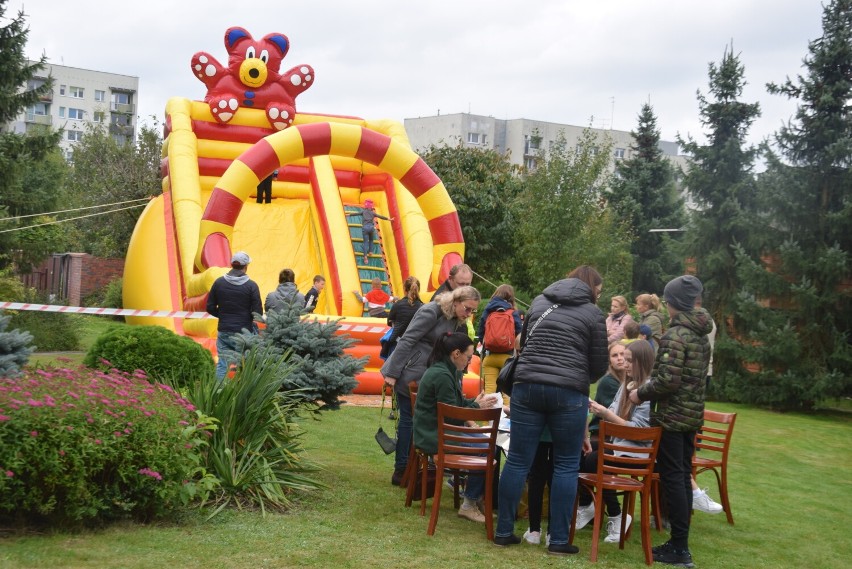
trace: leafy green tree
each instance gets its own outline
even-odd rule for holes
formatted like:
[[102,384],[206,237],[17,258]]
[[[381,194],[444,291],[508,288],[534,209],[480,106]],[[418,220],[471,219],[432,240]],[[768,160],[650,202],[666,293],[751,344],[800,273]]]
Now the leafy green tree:
[[[31,260],[31,255],[26,251],[27,241],[18,231],[7,231],[20,226],[20,221],[6,218],[49,212],[56,203],[60,185],[56,183],[36,184],[32,178],[26,179],[31,170],[37,170],[41,161],[57,148],[60,134],[44,129],[36,129],[26,134],[3,132],[3,126],[13,120],[25,109],[35,104],[52,92],[52,81],[47,81],[32,89],[20,90],[45,67],[46,55],[32,65],[27,59],[24,52],[28,35],[24,12],[19,12],[17,16],[9,20],[5,26],[0,26],[0,267],[8,266],[14,259],[24,264],[24,270]],[[0,0],[0,21],[4,21],[7,0]],[[13,254],[20,251],[17,258]]]
[[631,229],[634,236],[630,249],[633,260],[632,297],[643,292],[661,293],[666,281],[682,272],[682,262],[668,234],[649,230],[664,228],[680,228],[685,221],[682,202],[678,197],[674,167],[664,156],[659,146],[660,132],[657,126],[657,119],[650,104],[645,103],[640,111],[637,129],[631,133],[636,141],[631,148],[634,152],[631,158],[617,163],[615,177],[605,194],[611,207],[619,219]]
[[138,204],[120,203],[155,195],[161,191],[160,178],[160,151],[162,140],[157,129],[143,126],[135,143],[119,143],[102,127],[89,129],[75,147],[73,155],[73,165],[66,186],[76,207],[100,206],[110,204],[118,204],[102,211],[113,211],[75,222],[74,236],[77,249],[101,257],[124,257],[141,208]]
[[488,278],[497,281],[503,280],[510,270],[515,251],[515,226],[510,205],[519,191],[518,171],[505,156],[492,149],[469,148],[461,144],[454,147],[447,145],[428,147],[421,155],[424,160],[443,181],[458,211],[465,242],[465,261]]
[[611,291],[628,291],[631,283],[631,264],[628,228],[610,213],[601,194],[607,181],[611,142],[598,140],[590,130],[586,128],[577,147],[569,149],[564,134],[560,134],[549,149],[542,153],[535,169],[522,177],[523,188],[513,205],[516,222],[516,242],[517,252],[511,282],[518,288],[534,295],[578,265],[589,264],[597,267],[606,281],[606,288]]
[[755,363],[756,373],[734,377],[727,391],[733,398],[783,409],[810,409],[826,398],[852,395],[852,347],[849,336],[852,324],[852,169],[852,0],[833,0],[823,9],[823,36],[809,43],[809,52],[804,61],[805,74],[779,84],[768,84],[769,91],[799,101],[795,117],[774,136],[775,149],[768,149],[767,171],[761,180],[761,203],[766,214],[760,218],[767,245],[762,263],[742,249],[738,258],[739,274],[745,281],[736,325],[745,336],[739,350],[744,360]]
[[737,248],[751,258],[759,258],[759,243],[754,228],[757,219],[756,184],[753,168],[758,149],[745,143],[747,131],[760,112],[758,103],[747,103],[740,100],[745,83],[744,70],[738,55],[726,46],[721,63],[709,63],[709,99],[699,92],[698,97],[701,121],[706,128],[707,144],[701,144],[691,138],[687,141],[680,140],[687,154],[691,155],[693,163],[685,178],[685,183],[697,206],[686,235],[687,249],[694,258],[698,276],[704,284],[704,305],[711,313],[717,325],[717,332],[714,356],[714,385],[721,386],[726,373],[740,370],[741,362],[735,346],[733,323],[728,317],[734,313],[735,298],[742,286],[735,269]]

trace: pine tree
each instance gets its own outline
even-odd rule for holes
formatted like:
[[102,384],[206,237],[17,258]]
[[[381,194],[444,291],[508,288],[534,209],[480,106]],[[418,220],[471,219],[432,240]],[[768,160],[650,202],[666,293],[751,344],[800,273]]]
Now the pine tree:
[[675,251],[669,235],[648,230],[663,228],[680,228],[685,222],[682,203],[677,194],[674,168],[668,161],[659,147],[660,133],[652,106],[646,102],[639,113],[637,130],[631,132],[636,142],[631,148],[634,153],[629,159],[619,162],[616,167],[616,175],[606,196],[617,217],[628,225],[634,235],[631,247],[633,262],[632,296],[644,292],[661,293],[664,285],[670,278],[682,273],[682,264]]
[[340,327],[337,321],[322,322],[317,318],[301,319],[301,306],[293,305],[286,309],[267,312],[266,329],[261,335],[241,334],[237,344],[244,353],[253,345],[272,348],[272,353],[279,356],[291,351],[289,363],[295,367],[283,384],[284,390],[299,390],[308,401],[322,400],[327,408],[337,408],[340,404],[339,397],[352,392],[357,385],[354,376],[364,370],[365,358],[355,358],[343,352],[357,341],[348,336],[336,334]]
[[811,42],[804,62],[805,74],[768,87],[769,91],[799,101],[793,120],[774,136],[775,148],[767,148],[767,172],[761,177],[761,203],[766,213],[762,230],[767,236],[767,246],[761,263],[744,253],[739,256],[739,273],[746,281],[737,321],[746,337],[740,348],[745,360],[754,363],[755,374],[739,377],[728,392],[739,399],[780,408],[811,408],[827,398],[852,395],[852,347],[849,340],[852,327],[852,169],[852,0],[834,0],[824,7],[822,37]]
[[[723,378],[726,372],[740,370],[741,361],[732,342],[733,322],[727,317],[734,312],[734,301],[741,287],[735,268],[737,247],[752,257],[758,257],[758,247],[752,228],[756,221],[756,183],[753,170],[757,149],[744,143],[748,130],[760,112],[758,104],[739,101],[745,84],[743,66],[731,47],[725,49],[721,63],[709,63],[709,100],[699,92],[698,97],[701,121],[707,129],[707,143],[702,145],[692,139],[681,143],[693,162],[684,180],[698,210],[691,217],[686,236],[687,251],[694,257],[698,276],[704,284],[704,305],[711,313],[717,325],[717,332],[714,356],[714,379]],[[712,385],[719,386],[722,380],[716,380]]]
[[33,352],[34,348],[31,344],[33,338],[31,334],[17,330],[5,331],[12,317],[0,314],[0,378],[11,377],[17,375],[22,367],[28,362],[29,355]]
[[[35,75],[45,67],[46,55],[35,63],[30,63],[24,54],[28,33],[23,12],[19,12],[6,26],[0,26],[0,217],[23,215],[46,211],[43,206],[23,184],[24,171],[36,162],[40,161],[58,146],[60,132],[38,131],[24,135],[2,131],[3,127],[22,111],[38,102],[52,91],[52,80],[35,88],[21,91]],[[11,263],[11,251],[27,247],[13,233],[0,234],[0,268]],[[0,22],[5,17],[7,0],[0,0]],[[55,199],[56,184],[54,184],[51,199]]]

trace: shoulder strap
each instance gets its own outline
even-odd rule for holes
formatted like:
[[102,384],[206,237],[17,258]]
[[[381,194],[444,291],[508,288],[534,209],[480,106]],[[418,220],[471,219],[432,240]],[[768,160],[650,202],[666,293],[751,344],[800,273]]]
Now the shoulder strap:
[[547,316],[560,305],[557,303],[548,308],[538,319],[534,324],[527,335],[527,339],[528,341],[534,331],[543,320]]

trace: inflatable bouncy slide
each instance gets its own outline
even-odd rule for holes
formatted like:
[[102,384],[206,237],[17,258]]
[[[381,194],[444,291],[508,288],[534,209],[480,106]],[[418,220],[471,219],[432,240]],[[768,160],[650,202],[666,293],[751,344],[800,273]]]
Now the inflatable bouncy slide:
[[[419,278],[426,297],[444,281],[451,266],[463,260],[464,244],[457,213],[442,182],[410,147],[402,124],[391,121],[295,112],[295,97],[313,84],[315,75],[310,65],[298,65],[281,74],[279,67],[290,46],[286,36],[274,32],[257,41],[243,28],[229,28],[224,37],[229,56],[227,67],[203,51],[192,57],[192,72],[208,87],[204,102],[173,98],[167,102],[162,163],[162,194],[151,201],[139,218],[129,246],[124,273],[124,306],[162,310],[205,311],[207,295],[214,281],[229,270],[232,252],[244,250],[253,258],[247,274],[259,284],[262,299],[278,285],[278,272],[287,266],[295,271],[298,288],[304,292],[311,286],[314,275],[324,275],[327,283],[312,317],[340,320],[341,331],[360,341],[350,350],[354,356],[370,356],[355,393],[381,393],[379,339],[387,329],[386,320],[365,317],[364,306],[351,291],[368,291],[373,277],[380,277],[387,292],[402,297],[402,284],[410,274]],[[158,324],[195,339],[215,353],[216,319],[132,317],[130,324]],[[393,221],[378,220],[379,237],[366,260],[362,255],[360,206],[371,199],[377,212]],[[258,184],[274,173],[269,204],[257,198]],[[465,381],[466,393],[478,392],[478,380],[473,376]]]

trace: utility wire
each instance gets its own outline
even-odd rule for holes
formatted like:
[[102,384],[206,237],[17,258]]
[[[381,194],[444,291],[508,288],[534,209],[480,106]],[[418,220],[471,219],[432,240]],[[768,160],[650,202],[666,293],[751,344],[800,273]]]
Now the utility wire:
[[[472,273],[496,289],[498,285],[497,285],[482,275],[471,269]],[[529,304],[521,300],[516,297],[515,300],[517,303],[529,308],[530,306]]]
[[62,223],[75,220],[103,215],[140,207],[141,207],[147,204],[137,204],[134,205],[108,211],[95,213],[49,222],[22,227],[0,230],[0,234],[29,229],[44,226]]
[[13,221],[32,217],[47,216],[64,213],[84,210],[110,207],[118,205],[122,205],[128,203],[133,203],[143,201],[149,201],[151,197],[141,198],[132,200],[128,200],[106,204],[69,209],[43,213],[23,215],[12,217],[0,218],[0,222],[7,221]]

